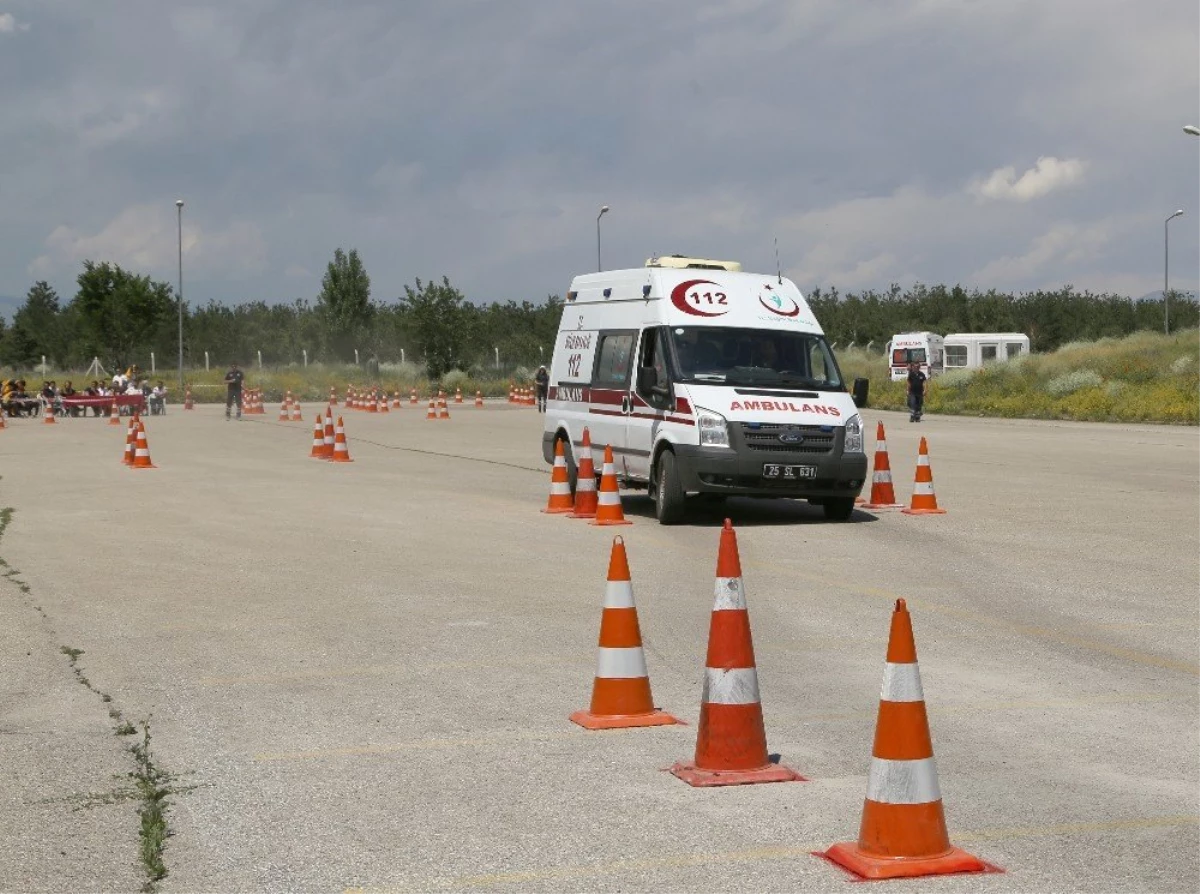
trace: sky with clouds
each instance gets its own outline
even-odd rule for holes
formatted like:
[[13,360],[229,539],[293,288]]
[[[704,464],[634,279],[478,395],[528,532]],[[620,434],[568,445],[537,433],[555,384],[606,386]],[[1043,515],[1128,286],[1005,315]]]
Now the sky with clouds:
[[596,215],[602,203],[612,207],[601,223],[605,267],[639,266],[653,253],[740,259],[748,269],[774,270],[776,238],[783,270],[801,286],[857,290],[917,281],[1016,291],[1065,285],[1137,296],[1162,288],[1164,218],[1178,207],[1187,212],[1170,223],[1172,288],[1200,286],[1200,140],[1180,128],[1200,122],[1200,7],[1195,0],[893,0],[885,3],[797,0],[446,0],[400,3],[389,0],[213,0],[209,2],[0,0],[0,292],[6,317],[34,280],[46,279],[68,298],[82,259],[111,260],[174,282],[177,259],[176,198],[183,198],[184,291],[189,303],[312,300],[335,247],[359,248],[379,300],[393,300],[412,279],[447,276],[473,300],[540,300],[596,266]]

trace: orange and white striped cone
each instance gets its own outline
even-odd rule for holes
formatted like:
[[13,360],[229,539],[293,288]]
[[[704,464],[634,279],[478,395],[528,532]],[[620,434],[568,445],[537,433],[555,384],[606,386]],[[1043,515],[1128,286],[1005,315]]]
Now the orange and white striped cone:
[[314,426],[312,447],[310,453],[310,458],[325,459],[326,455],[324,441],[324,429],[322,416],[318,413]]
[[939,508],[937,503],[929,460],[926,439],[922,436],[920,442],[918,460],[913,491],[910,506],[901,510],[903,514],[915,515],[932,514],[945,514],[946,510]]
[[284,403],[290,408],[294,401],[291,391],[288,389],[285,394],[285,399]]
[[386,392],[383,393],[379,401],[379,413],[390,413],[389,401]]
[[302,410],[299,402],[297,399],[292,405],[291,421],[302,421]]
[[331,459],[334,453],[335,437],[335,429],[331,410],[327,407],[324,421],[323,434],[323,450],[322,457],[326,459]]
[[57,424],[54,409],[52,405],[48,405],[43,408],[43,424]]
[[821,855],[862,878],[879,879],[1000,870],[950,845],[917,660],[911,621],[904,599],[898,599],[892,618],[871,762],[858,842],[836,843]]
[[347,409],[351,408],[351,402],[353,394],[352,386],[348,383],[344,402]]
[[611,446],[606,446],[601,478],[598,492],[596,514],[589,524],[602,526],[615,525],[627,525],[633,523],[625,519],[620,499],[619,488],[615,473],[615,468]]
[[279,422],[288,422],[290,418],[290,414],[288,402],[281,402],[278,419]]
[[870,498],[862,507],[871,510],[901,508],[903,504],[896,502],[890,467],[890,463],[883,422],[879,421],[877,425],[876,444]]
[[109,426],[119,426],[121,423],[119,408],[115,401],[109,406]]
[[658,726],[682,723],[675,716],[655,708],[648,676],[625,546],[621,537],[616,536],[611,550],[599,637],[597,667],[589,710],[571,713],[569,720],[589,730]]
[[726,518],[720,537],[715,583],[715,600],[711,620],[700,716],[694,762],[689,764],[675,763],[670,772],[690,785],[700,787],[795,781],[805,781],[803,777],[788,767],[771,762],[768,753],[750,625],[736,536],[730,520]]
[[184,410],[194,410],[194,403],[190,385],[185,388]]
[[339,415],[335,435],[334,450],[328,459],[333,462],[345,463],[352,462],[349,453],[344,428],[343,419]]
[[437,420],[438,416],[435,398],[431,398],[429,402],[426,420]]
[[439,419],[448,420],[451,418],[448,407],[445,395],[444,394],[439,397]]
[[139,422],[137,428],[135,449],[131,468],[137,469],[150,468],[156,468],[151,461],[146,434],[145,426]]
[[456,392],[454,400],[455,404],[460,404],[464,403],[461,388],[456,388]]
[[595,518],[598,506],[598,495],[589,429],[585,427],[583,430],[578,462],[576,487],[573,510],[569,518]]
[[137,427],[139,423],[136,417],[130,417],[127,427],[122,463],[126,465],[132,465],[134,457]]
[[481,391],[477,390],[475,397],[474,406],[477,408],[484,408],[484,402]]
[[368,412],[372,413],[376,413],[380,412],[378,392],[372,392],[368,398],[367,407]]
[[417,391],[414,387],[410,392],[410,405],[414,406],[418,405],[418,395]]
[[331,386],[329,391],[328,406],[337,406],[338,404],[335,387]]
[[399,390],[395,390],[393,393],[392,406],[393,409],[402,409],[403,404],[401,399]]
[[570,490],[568,470],[563,447],[564,441],[560,439],[555,441],[555,457],[552,470],[550,493],[547,504],[542,512],[552,514],[561,514],[570,513],[573,509],[573,502]]

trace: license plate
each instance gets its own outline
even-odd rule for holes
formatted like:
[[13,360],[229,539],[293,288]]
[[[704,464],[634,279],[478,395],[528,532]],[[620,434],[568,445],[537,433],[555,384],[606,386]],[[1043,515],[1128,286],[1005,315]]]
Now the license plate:
[[763,478],[777,480],[788,480],[811,479],[816,477],[817,466],[808,465],[796,465],[764,464],[763,471]]

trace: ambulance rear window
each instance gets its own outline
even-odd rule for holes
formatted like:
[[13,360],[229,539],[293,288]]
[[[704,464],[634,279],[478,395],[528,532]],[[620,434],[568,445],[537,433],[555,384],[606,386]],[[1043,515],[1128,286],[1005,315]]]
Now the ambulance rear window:
[[927,359],[925,348],[898,348],[893,350],[892,366],[906,366],[910,363],[914,362],[925,364]]

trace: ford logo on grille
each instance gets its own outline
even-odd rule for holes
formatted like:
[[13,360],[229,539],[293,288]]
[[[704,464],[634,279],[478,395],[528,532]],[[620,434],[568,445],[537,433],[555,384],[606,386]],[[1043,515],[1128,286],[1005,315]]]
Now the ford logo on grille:
[[784,443],[791,444],[798,444],[804,442],[804,436],[798,433],[792,432],[786,432],[779,435],[779,440]]

